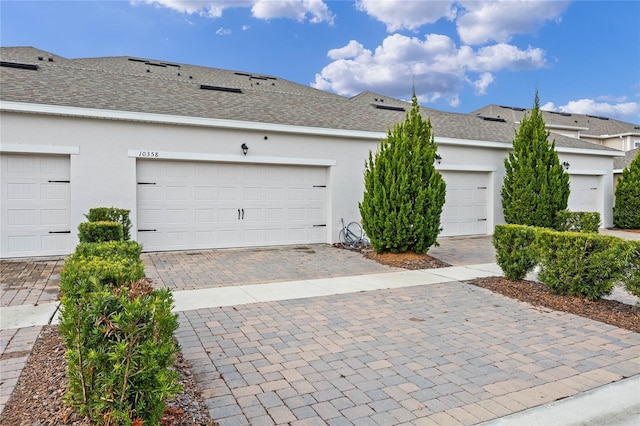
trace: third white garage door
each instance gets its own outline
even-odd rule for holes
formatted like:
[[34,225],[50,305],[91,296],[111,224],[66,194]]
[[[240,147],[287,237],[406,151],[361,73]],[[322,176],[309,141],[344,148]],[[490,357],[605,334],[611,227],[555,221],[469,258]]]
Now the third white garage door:
[[445,203],[441,219],[443,230],[440,235],[445,236],[482,235],[487,234],[489,173],[483,172],[443,171],[441,173],[447,185]]
[[142,243],[145,251],[154,251],[318,243],[326,243],[326,167],[218,163],[154,160],[137,160],[137,217],[138,241]]

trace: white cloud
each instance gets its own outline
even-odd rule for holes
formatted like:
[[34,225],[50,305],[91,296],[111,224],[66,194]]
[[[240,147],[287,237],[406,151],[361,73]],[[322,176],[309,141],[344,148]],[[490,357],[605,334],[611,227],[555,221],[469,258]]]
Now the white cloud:
[[445,0],[431,1],[363,0],[358,0],[356,4],[357,9],[367,13],[368,15],[385,24],[389,33],[403,29],[416,30],[423,25],[433,23],[442,18],[453,20],[456,14],[456,10],[453,6],[454,1],[443,1]]
[[242,27],[242,31],[246,31],[250,29],[250,26],[248,25],[243,25]]
[[333,60],[318,73],[312,86],[324,90],[329,90],[342,95],[351,96],[366,90],[372,90],[400,98],[409,98],[414,81],[417,94],[421,100],[432,102],[441,98],[455,107],[459,101],[459,94],[466,85],[471,85],[478,94],[484,94],[489,86],[496,80],[492,73],[506,69],[531,69],[540,68],[545,65],[544,52],[538,49],[520,50],[513,46],[503,44],[474,50],[468,46],[457,47],[452,39],[444,35],[434,34],[427,35],[424,40],[399,34],[387,36],[374,51],[367,49],[359,42],[352,40],[344,47],[330,50],[327,56]]
[[232,33],[231,29],[220,27],[216,32],[217,35],[224,36],[230,35]]
[[556,106],[553,102],[549,102],[540,107],[544,110],[570,113],[596,115],[619,119],[625,121],[637,122],[640,114],[640,103],[634,102],[611,103],[605,102],[600,102],[590,99],[581,99],[574,101],[569,101],[566,105]]
[[332,23],[335,18],[323,0],[280,0],[276,1],[270,0],[131,0],[132,3],[144,3],[167,7],[182,13],[197,14],[214,18],[221,17],[225,9],[234,8],[251,8],[252,14],[255,18],[262,19],[287,18],[302,21],[308,20],[313,23],[327,22]]
[[563,13],[570,3],[566,1],[514,0],[488,1],[470,1],[460,2],[464,9],[457,20],[458,34],[463,42],[470,45],[483,44],[491,40],[498,42],[508,42],[514,34],[526,34],[535,32],[548,21],[559,21]]

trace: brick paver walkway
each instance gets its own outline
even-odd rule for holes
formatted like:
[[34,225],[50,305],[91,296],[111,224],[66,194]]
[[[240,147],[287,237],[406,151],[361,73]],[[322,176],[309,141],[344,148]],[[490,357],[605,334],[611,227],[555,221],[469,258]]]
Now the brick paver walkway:
[[45,258],[15,259],[0,259],[1,293],[1,299],[0,306],[18,306],[28,304],[38,304],[58,301],[59,291],[59,276],[64,264],[64,257],[49,257]]
[[211,250],[180,252],[147,253],[142,256],[147,277],[151,278],[155,287],[167,287],[174,291],[291,281],[400,271],[401,269],[388,267],[365,258],[362,254],[324,244],[315,245],[272,247],[244,249]]
[[408,288],[183,312],[177,336],[185,357],[192,363],[196,380],[205,389],[204,396],[212,417],[222,425],[290,424],[295,425],[338,424],[474,424],[562,398],[640,373],[640,335],[580,317],[534,307],[470,285],[455,282]]

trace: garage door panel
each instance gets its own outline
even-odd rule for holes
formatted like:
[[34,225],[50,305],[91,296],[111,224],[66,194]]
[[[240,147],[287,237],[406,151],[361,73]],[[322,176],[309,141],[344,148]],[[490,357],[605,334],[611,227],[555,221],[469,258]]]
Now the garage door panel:
[[570,194],[568,202],[568,209],[572,211],[578,211],[599,212],[599,202],[601,197],[600,180],[601,180],[599,176],[586,175],[570,175]]
[[2,186],[1,194],[0,229],[0,257],[45,256],[67,254],[72,251],[69,214],[70,204],[70,161],[69,156],[26,154],[2,154],[0,158],[0,171]]
[[[191,162],[185,162],[180,165],[195,170],[189,177],[184,168],[167,165],[173,161],[157,160],[139,160],[138,182],[145,180],[155,185],[138,185],[138,229],[155,228],[158,233],[169,234],[178,226],[187,231],[186,248],[233,247],[278,244],[291,244],[301,242],[322,242],[326,240],[324,230],[308,232],[314,224],[325,224],[326,219],[324,178],[327,172],[322,168],[272,165],[257,165]],[[146,250],[166,250],[182,248],[183,240],[175,240],[175,247],[168,236],[160,247],[145,233],[140,233],[139,237]],[[290,228],[307,229],[292,240]],[[301,181],[312,181],[323,188],[316,188]],[[160,209],[165,216],[149,214]],[[185,214],[178,214],[176,210],[185,210]],[[295,214],[291,214],[290,209],[295,209]]]
[[443,171],[442,175],[447,185],[445,201],[441,218],[442,231],[441,236],[481,235],[487,233],[488,199],[487,191],[490,174],[485,172]]

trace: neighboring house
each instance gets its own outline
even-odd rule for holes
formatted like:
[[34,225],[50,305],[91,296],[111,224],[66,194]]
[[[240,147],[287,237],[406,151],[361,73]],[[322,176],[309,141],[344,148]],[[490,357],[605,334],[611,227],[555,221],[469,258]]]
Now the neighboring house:
[[614,196],[615,194],[615,189],[617,186],[618,180],[622,175],[624,169],[629,167],[634,158],[637,156],[640,149],[638,148],[626,152],[624,157],[614,157],[614,171],[613,169],[614,176]]
[[[640,124],[624,122],[606,117],[571,113],[543,111],[543,116],[547,129],[552,133],[579,139],[622,151],[628,151],[640,147]],[[523,108],[495,105],[490,105],[470,113],[475,115],[499,117],[511,122],[519,122],[525,114],[530,114],[531,110]]]
[[[63,255],[72,252],[77,242],[77,228],[91,207],[112,206],[131,210],[132,235],[148,251],[322,243],[336,242],[342,221],[359,220],[358,202],[362,199],[364,162],[395,123],[403,122],[411,104],[368,91],[350,99],[271,76],[130,57],[68,59],[30,47],[1,48],[0,87],[0,193],[0,257]],[[436,165],[447,183],[446,202],[442,218],[443,236],[489,235],[503,219],[500,195],[506,157],[518,125],[495,117],[448,113],[422,107],[422,114],[431,120],[441,159]],[[601,212],[604,226],[612,226],[613,180],[613,157],[623,155],[619,151],[561,135],[555,135],[556,147],[571,176],[570,209]]]

